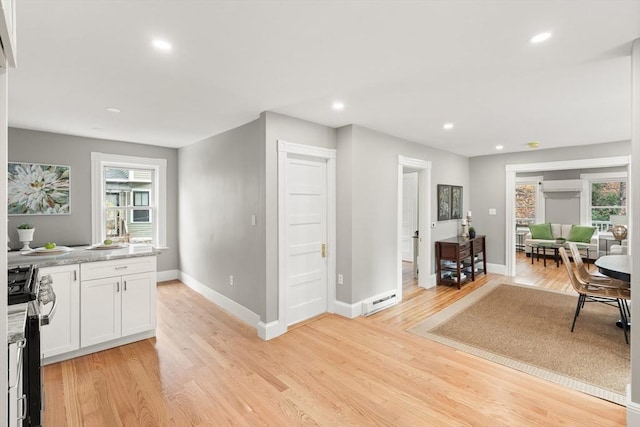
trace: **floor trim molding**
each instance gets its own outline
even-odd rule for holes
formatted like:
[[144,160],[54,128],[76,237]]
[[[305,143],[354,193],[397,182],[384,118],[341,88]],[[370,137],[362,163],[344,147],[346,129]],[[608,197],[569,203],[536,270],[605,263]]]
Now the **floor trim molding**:
[[157,282],[176,280],[179,278],[179,271],[176,269],[172,270],[157,271]]
[[362,315],[362,302],[358,302],[353,304],[346,303],[341,301],[335,301],[334,308],[335,309],[334,313],[347,318],[352,319]]
[[177,278],[190,288],[197,292],[224,310],[230,313],[236,317],[254,327],[258,330],[260,319],[259,315],[255,313],[238,303],[223,295],[198,281],[184,272],[179,272],[179,277]]

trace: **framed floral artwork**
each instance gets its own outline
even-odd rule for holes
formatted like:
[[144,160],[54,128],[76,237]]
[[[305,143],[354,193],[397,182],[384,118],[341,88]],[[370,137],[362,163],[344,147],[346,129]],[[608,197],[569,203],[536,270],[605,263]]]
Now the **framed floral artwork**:
[[451,219],[451,186],[447,185],[437,184],[437,193],[438,213],[437,217],[439,221],[447,220]]
[[8,215],[57,215],[70,213],[69,201],[70,189],[70,166],[23,163],[14,163],[8,162]]
[[451,186],[451,219],[462,219],[463,203],[463,186]]

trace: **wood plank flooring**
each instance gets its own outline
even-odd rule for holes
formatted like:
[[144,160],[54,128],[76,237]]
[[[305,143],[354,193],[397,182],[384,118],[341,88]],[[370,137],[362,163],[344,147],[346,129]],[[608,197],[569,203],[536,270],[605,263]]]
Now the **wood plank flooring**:
[[[507,281],[505,277],[491,274],[458,290],[448,286],[427,290],[416,287],[409,263],[404,270],[403,303],[369,317],[350,320],[329,314],[298,325],[282,336],[265,343],[257,337],[255,329],[235,319],[178,281],[161,283],[158,287],[158,326],[156,338],[44,367],[46,397],[45,426],[292,426],[296,425],[353,426],[624,426],[627,420],[625,408],[530,376],[407,333],[406,329],[484,284],[494,280]],[[530,260],[518,256],[518,280],[529,280],[540,286],[568,290],[562,267],[530,265]]]

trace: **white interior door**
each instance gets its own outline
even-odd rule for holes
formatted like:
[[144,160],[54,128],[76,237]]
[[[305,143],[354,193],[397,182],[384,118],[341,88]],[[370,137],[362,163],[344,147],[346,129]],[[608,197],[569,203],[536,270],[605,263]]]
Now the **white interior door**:
[[414,245],[413,236],[418,227],[418,172],[412,172],[403,175],[403,212],[402,237],[403,261],[413,262],[414,258]]
[[287,248],[286,285],[286,312],[287,326],[320,314],[327,311],[327,263],[326,252],[323,248],[327,241],[327,175],[326,160],[289,156],[287,160],[286,206]]

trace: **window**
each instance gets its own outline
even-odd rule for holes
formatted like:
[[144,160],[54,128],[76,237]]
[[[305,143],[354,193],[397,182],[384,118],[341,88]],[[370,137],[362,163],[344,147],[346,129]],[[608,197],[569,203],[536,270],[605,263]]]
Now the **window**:
[[515,199],[515,219],[516,227],[528,227],[529,224],[544,222],[544,199],[541,194],[539,187],[539,183],[543,177],[517,177],[515,189],[516,190]]
[[[149,191],[133,191],[133,207],[144,206],[149,206]],[[139,222],[150,223],[150,209],[134,209],[132,212],[132,222]]]
[[587,188],[586,207],[586,222],[598,228],[599,232],[607,232],[612,226],[611,215],[627,215],[627,176],[626,172],[614,172],[612,173],[588,174],[580,175],[585,181],[585,187]]
[[107,238],[115,242],[149,243],[159,246],[166,246],[166,224],[166,159],[152,159],[112,155],[100,153],[92,153],[92,192],[93,214],[93,242],[101,242]]

